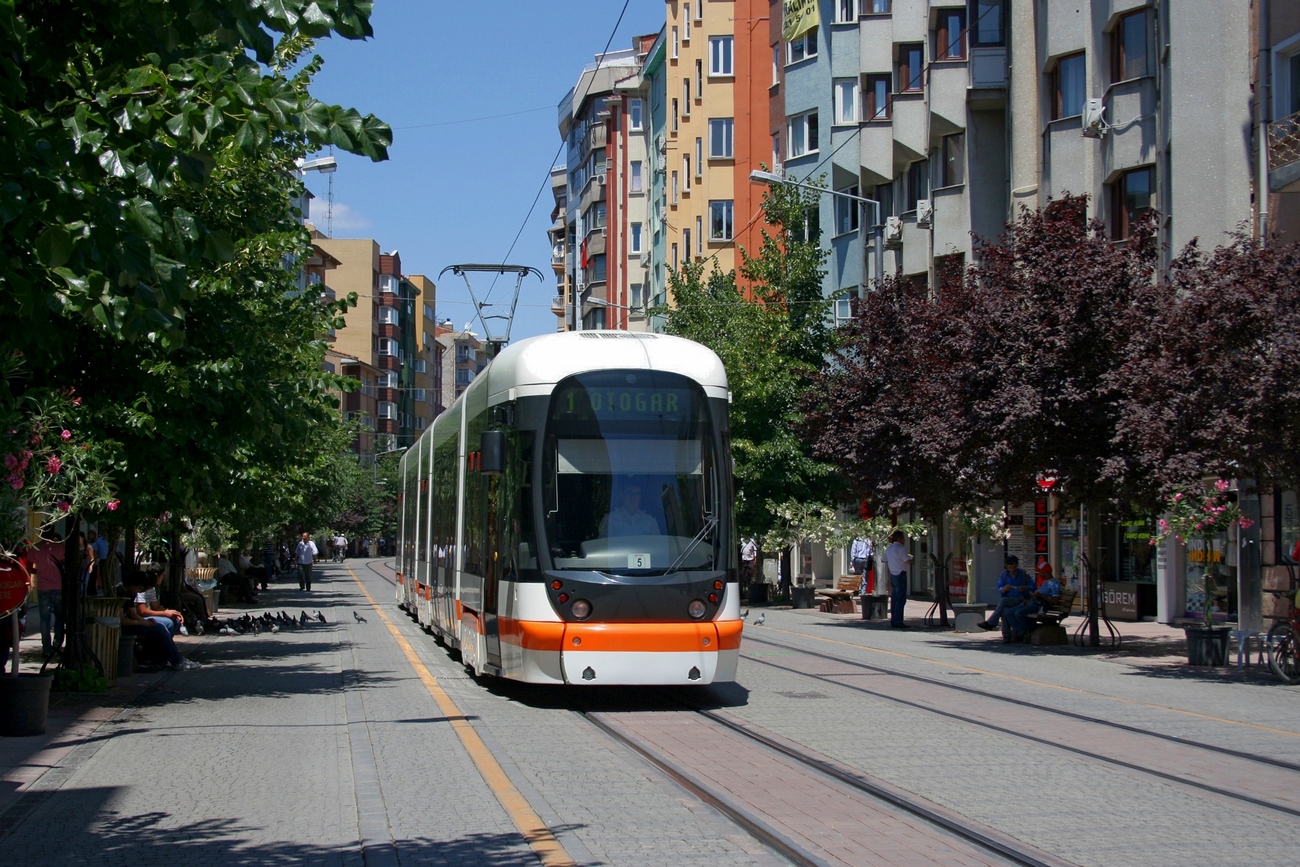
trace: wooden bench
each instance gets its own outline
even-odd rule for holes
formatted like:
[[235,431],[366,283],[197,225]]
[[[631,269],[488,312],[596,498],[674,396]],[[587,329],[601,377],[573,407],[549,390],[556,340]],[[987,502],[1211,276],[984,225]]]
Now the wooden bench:
[[1035,646],[1063,645],[1068,643],[1068,636],[1061,622],[1072,613],[1073,605],[1077,597],[1077,592],[1070,589],[1064,589],[1060,597],[1054,602],[1046,604],[1044,609],[1028,617],[1026,634],[1028,643]]
[[835,588],[818,590],[816,594],[822,598],[820,609],[824,612],[854,614],[856,610],[854,599],[858,596],[861,585],[861,576],[847,575],[841,575],[837,580]]

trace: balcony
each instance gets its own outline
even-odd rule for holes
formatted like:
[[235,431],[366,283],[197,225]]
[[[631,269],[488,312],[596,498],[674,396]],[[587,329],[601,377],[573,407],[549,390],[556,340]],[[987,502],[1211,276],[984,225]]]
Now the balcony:
[[1269,190],[1275,193],[1300,191],[1300,112],[1268,124]]
[[552,297],[550,308],[554,314],[562,314],[565,310],[565,295],[557,295]]

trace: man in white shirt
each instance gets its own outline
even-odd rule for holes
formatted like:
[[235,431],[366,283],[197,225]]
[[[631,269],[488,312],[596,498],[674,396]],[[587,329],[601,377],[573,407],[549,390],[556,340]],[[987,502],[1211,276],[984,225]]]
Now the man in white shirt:
[[315,559],[319,552],[316,545],[311,539],[309,532],[303,532],[299,541],[295,547],[295,562],[298,566],[300,590],[311,591],[312,570]]
[[906,629],[910,628],[904,621],[904,610],[908,593],[908,569],[913,560],[903,543],[906,537],[902,531],[898,530],[891,535],[891,543],[884,552],[885,564],[890,576],[891,616],[891,628]]
[[338,533],[333,539],[334,559],[337,562],[343,562],[345,558],[347,546],[347,539],[342,533]]

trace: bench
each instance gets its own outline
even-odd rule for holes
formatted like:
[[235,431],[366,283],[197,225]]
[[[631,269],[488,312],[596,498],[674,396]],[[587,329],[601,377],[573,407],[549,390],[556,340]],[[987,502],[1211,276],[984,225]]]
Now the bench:
[[841,575],[837,580],[835,588],[815,591],[822,599],[820,610],[829,613],[843,613],[852,614],[856,612],[854,598],[858,596],[861,585],[861,577],[852,575]]
[[1065,588],[1060,596],[1055,602],[1047,603],[1043,610],[1027,617],[1027,642],[1033,646],[1063,645],[1068,643],[1068,637],[1061,622],[1072,613],[1073,605],[1077,597],[1077,591]]

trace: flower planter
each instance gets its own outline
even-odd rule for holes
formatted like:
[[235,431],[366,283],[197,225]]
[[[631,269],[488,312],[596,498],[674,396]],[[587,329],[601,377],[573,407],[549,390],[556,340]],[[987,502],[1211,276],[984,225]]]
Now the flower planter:
[[1230,629],[1226,626],[1221,627],[1187,626],[1185,630],[1187,642],[1188,661],[1190,665],[1201,666],[1221,666],[1227,664],[1229,635]]
[[53,679],[53,674],[20,673],[17,678],[7,675],[0,675],[0,736],[19,737],[41,735],[45,733],[47,723],[50,691]]
[[806,609],[814,607],[815,595],[813,586],[809,585],[791,587],[792,604],[794,609]]

